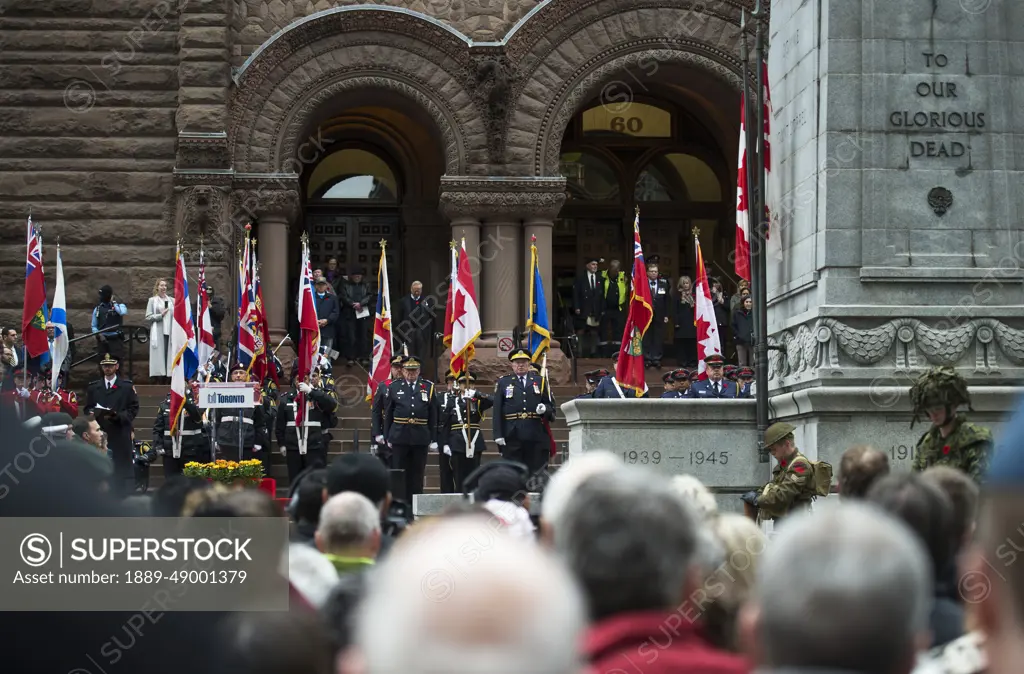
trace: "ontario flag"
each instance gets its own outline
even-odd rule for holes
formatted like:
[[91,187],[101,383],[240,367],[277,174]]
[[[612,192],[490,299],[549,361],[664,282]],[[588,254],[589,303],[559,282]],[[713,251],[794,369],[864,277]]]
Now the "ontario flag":
[[260,276],[257,268],[254,285],[255,306],[257,323],[257,334],[260,338],[259,351],[260,355],[254,367],[254,371],[257,378],[257,382],[262,384],[268,376],[279,387],[277,368],[273,366],[274,353],[268,348],[271,344],[268,325],[262,295]]
[[[296,382],[307,382],[314,366],[318,363],[320,342],[320,332],[314,300],[312,276],[309,255],[308,240],[303,236],[298,297],[298,315],[300,335],[297,358]],[[300,453],[306,454],[305,437],[304,438],[306,405],[305,395],[300,390],[296,397],[295,420],[298,433]]]
[[653,319],[652,301],[643,253],[639,229],[639,209],[637,209],[634,224],[634,259],[631,296],[619,355],[616,365],[615,378],[619,385],[634,390],[639,395],[647,391],[645,379],[644,361],[642,340]]
[[366,400],[371,401],[378,386],[390,377],[390,363],[393,351],[393,337],[391,327],[391,310],[387,266],[385,249],[382,244],[377,281],[378,289],[374,325],[371,368],[368,376]]
[[711,297],[705,265],[703,259],[699,238],[695,234],[696,262],[696,284],[695,288],[694,323],[696,327],[697,339],[698,378],[702,380],[707,378],[705,358],[713,354],[722,354],[721,345],[714,308]]
[[451,353],[450,370],[456,377],[467,372],[469,363],[475,355],[474,343],[481,334],[481,323],[468,256],[463,238],[458,256],[456,272],[449,290],[451,301]]
[[[179,243],[176,258],[172,330],[170,338],[170,348],[174,356],[172,363],[170,413],[170,433],[173,439],[179,429],[179,422],[185,399],[187,384],[198,368],[197,346],[191,311],[185,262],[181,254],[181,248]],[[180,443],[174,442],[174,458],[180,457]]]
[[29,215],[27,222],[27,248],[22,326],[22,338],[28,358],[35,358],[48,353],[49,345],[46,329],[46,320],[48,315],[43,267],[42,244],[41,238]]
[[197,326],[197,357],[199,363],[205,365],[209,362],[216,347],[212,331],[212,325],[209,308],[209,302],[206,285],[204,253],[201,247],[200,252],[197,295],[198,295],[196,320]]

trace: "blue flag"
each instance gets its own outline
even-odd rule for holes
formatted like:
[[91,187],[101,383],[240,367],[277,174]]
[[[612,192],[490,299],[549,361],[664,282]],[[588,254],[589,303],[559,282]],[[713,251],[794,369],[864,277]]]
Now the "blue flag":
[[538,258],[536,244],[531,244],[531,275],[530,294],[528,308],[528,318],[526,326],[528,334],[528,348],[533,362],[539,361],[550,345],[550,333],[547,306],[542,279],[538,263]]

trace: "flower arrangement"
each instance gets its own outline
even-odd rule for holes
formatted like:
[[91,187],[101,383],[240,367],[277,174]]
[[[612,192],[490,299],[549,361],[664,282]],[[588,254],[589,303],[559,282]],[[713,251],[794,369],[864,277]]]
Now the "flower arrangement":
[[226,484],[233,484],[239,482],[247,482],[255,485],[264,477],[263,466],[259,460],[227,461],[222,459],[209,463],[189,462],[184,465],[183,472],[184,476],[203,478]]

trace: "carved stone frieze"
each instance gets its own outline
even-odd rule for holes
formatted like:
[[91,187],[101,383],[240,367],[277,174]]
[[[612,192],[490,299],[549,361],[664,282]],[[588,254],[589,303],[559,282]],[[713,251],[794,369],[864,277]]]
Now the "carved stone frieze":
[[446,177],[441,180],[440,210],[448,218],[470,217],[483,220],[497,216],[508,217],[517,220],[554,220],[566,199],[564,178],[542,178],[534,179],[491,177]]
[[223,226],[228,218],[230,203],[230,189],[223,185],[198,184],[198,185],[175,186],[170,211],[170,218],[177,236],[191,248],[198,248],[199,241],[203,243],[208,261],[216,263],[225,261],[228,251],[233,250],[233,239],[229,230]]
[[805,325],[776,334],[769,339],[770,343],[783,347],[784,351],[771,351],[769,361],[770,379],[777,384],[815,377],[854,376],[860,371],[873,372],[910,373],[941,365],[966,369],[977,375],[1000,375],[1002,358],[1013,368],[1024,367],[1024,331],[990,318],[977,319],[949,326],[934,327],[914,318],[894,319],[871,328],[858,328],[832,318],[821,318],[813,326]]
[[185,169],[189,170],[202,169],[228,169],[231,165],[230,149],[226,132],[204,133],[180,131],[178,135],[177,152],[175,167],[180,170]]
[[301,202],[300,195],[297,189],[283,189],[279,186],[268,184],[247,189],[237,189],[232,192],[231,201],[232,219],[244,226],[245,223],[267,215],[276,215],[284,217],[289,221],[295,221],[299,214]]

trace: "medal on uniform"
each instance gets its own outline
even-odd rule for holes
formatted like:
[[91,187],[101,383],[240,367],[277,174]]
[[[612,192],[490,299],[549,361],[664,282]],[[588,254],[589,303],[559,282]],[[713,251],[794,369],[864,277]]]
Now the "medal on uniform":
[[506,399],[510,399],[513,397],[514,393],[514,386],[510,384],[506,388],[505,393],[505,397]]
[[424,402],[428,402],[428,394],[426,390],[421,390],[421,400]]
[[534,393],[539,395],[540,393],[539,385],[535,382],[533,384],[533,389]]

